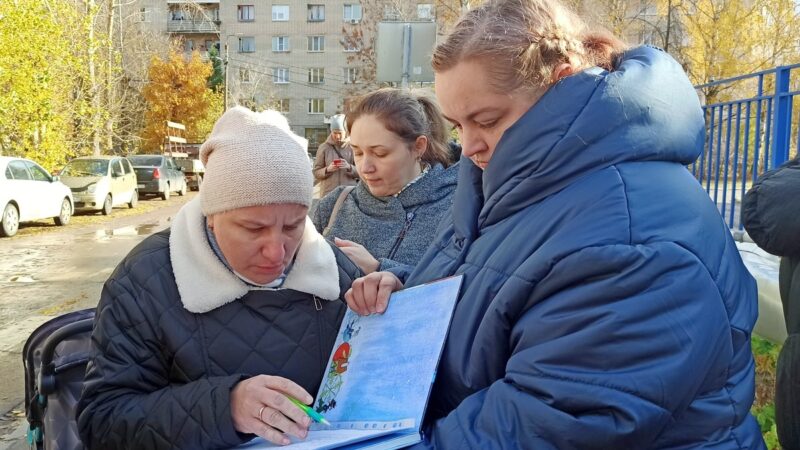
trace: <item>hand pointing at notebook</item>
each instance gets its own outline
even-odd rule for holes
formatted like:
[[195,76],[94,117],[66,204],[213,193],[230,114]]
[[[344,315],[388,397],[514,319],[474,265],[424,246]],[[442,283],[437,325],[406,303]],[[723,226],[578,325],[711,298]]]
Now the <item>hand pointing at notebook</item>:
[[345,295],[345,299],[350,309],[361,315],[368,315],[376,313],[382,314],[387,309],[390,294],[403,288],[403,283],[393,274],[389,272],[374,272],[370,274],[358,279],[353,282],[352,286]]
[[313,400],[310,394],[297,384],[288,379],[276,376],[260,375],[239,382],[233,389],[231,393],[231,413],[234,427],[238,432],[255,434],[275,444],[285,445],[290,442],[286,435],[291,435],[305,440],[311,420],[306,413],[293,403],[288,397],[290,396],[309,405]]

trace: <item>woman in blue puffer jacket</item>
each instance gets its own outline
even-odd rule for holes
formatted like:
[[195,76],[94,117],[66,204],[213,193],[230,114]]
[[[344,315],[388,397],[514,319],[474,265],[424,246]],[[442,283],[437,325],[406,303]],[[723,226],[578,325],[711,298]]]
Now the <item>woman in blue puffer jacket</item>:
[[553,0],[501,0],[488,3],[467,13],[433,55],[437,94],[443,112],[457,128],[464,148],[462,161],[451,220],[440,228],[436,239],[411,274],[378,272],[356,281],[346,297],[351,308],[360,313],[384,311],[389,291],[460,273],[464,280],[428,407],[423,447],[455,449],[676,449],[681,448],[764,449],[758,424],[749,412],[754,396],[754,365],[749,339],[757,314],[756,287],[740,258],[728,230],[708,196],[686,168],[703,149],[704,122],[697,96],[680,66],[666,53],[650,47],[627,49],[613,37],[586,31],[582,22]]

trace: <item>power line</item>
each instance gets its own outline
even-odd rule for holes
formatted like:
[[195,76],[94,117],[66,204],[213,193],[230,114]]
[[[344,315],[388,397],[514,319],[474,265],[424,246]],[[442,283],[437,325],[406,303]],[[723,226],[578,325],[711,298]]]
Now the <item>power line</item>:
[[[274,63],[279,64],[283,67],[289,67],[297,69],[305,70],[309,68],[307,67],[295,66],[288,64],[284,63],[281,61],[276,60],[265,57],[260,57],[259,60],[261,60]],[[342,80],[345,80],[345,77],[341,77]],[[242,61],[244,60],[240,60],[238,61]]]
[[[305,76],[309,73],[305,72],[297,72],[284,67],[279,67],[271,68],[260,65],[254,65],[246,62],[244,63],[250,65],[246,67],[238,66],[242,68],[253,71],[253,72],[269,76],[274,78],[274,73],[270,70],[275,69],[285,69],[288,73]],[[287,79],[285,83],[296,84],[310,88],[333,93],[339,95],[344,95],[343,92],[323,87],[316,84],[306,83],[298,81],[294,81]],[[231,59],[231,61],[242,63],[244,61]],[[252,67],[254,66],[263,70],[258,70]],[[327,73],[324,77],[328,77]],[[347,85],[351,83],[343,83]],[[283,83],[275,83],[278,84],[285,84]]]
[[[303,83],[303,82],[288,80],[287,78],[286,83],[274,83],[277,84],[295,84],[306,87],[335,94],[338,96],[342,96],[344,94],[341,92],[336,90],[324,88],[324,87],[313,84]],[[271,77],[275,77],[271,72],[266,72],[262,70],[259,70],[248,67],[244,67],[244,68],[253,72]]]
[[[302,75],[307,75],[309,69],[314,69],[318,68],[327,69],[329,68],[324,66],[320,67],[300,67],[288,65],[277,65],[281,62],[273,61],[276,65],[272,67],[263,65],[263,64],[231,58],[228,60],[248,65],[270,70],[280,68],[286,69],[290,72]],[[345,84],[347,80],[346,76],[333,74],[333,72],[327,71],[326,76],[327,77]],[[298,69],[296,70],[289,70],[291,69]],[[269,63],[271,60],[267,60]]]

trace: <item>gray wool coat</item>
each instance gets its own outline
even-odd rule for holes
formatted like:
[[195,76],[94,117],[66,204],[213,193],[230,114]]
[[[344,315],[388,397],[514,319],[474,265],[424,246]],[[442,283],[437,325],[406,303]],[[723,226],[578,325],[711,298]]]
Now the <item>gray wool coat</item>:
[[[364,183],[359,183],[346,198],[327,237],[332,239],[336,237],[353,241],[362,245],[380,262],[379,270],[386,270],[400,266],[414,266],[432,241],[438,226],[450,212],[458,174],[458,163],[447,168],[437,164],[430,169],[426,175],[408,187],[396,197],[376,197],[371,194]],[[338,187],[323,198],[311,213],[312,222],[321,233],[327,225],[336,201],[344,187]]]

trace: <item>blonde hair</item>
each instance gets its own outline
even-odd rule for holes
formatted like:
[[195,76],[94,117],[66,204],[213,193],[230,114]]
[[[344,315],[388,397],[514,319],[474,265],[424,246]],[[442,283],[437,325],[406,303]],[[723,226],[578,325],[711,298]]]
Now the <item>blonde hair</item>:
[[589,30],[584,21],[557,0],[495,0],[486,3],[462,16],[446,39],[435,48],[432,59],[433,71],[443,72],[466,60],[479,61],[489,70],[494,88],[503,91],[525,88],[537,90],[550,85],[555,68],[561,63],[571,63],[576,71],[596,65],[611,71],[616,55],[626,49],[626,44],[604,30]]
[[352,130],[353,123],[362,115],[373,115],[382,123],[385,128],[398,136],[411,147],[419,136],[427,136],[427,148],[420,157],[421,161],[431,165],[438,163],[446,167],[450,165],[450,153],[447,139],[449,138],[447,124],[436,101],[425,93],[393,88],[383,88],[364,95],[355,99],[346,115],[347,129]]

